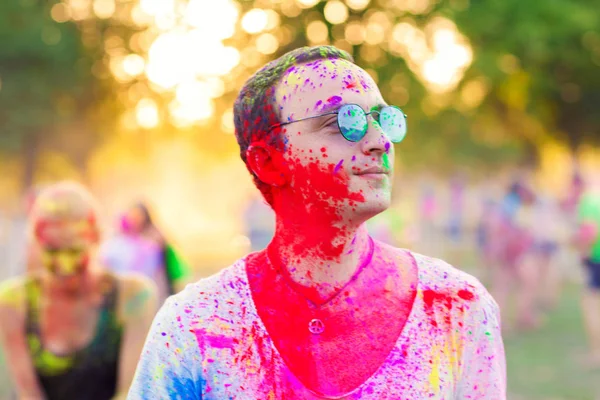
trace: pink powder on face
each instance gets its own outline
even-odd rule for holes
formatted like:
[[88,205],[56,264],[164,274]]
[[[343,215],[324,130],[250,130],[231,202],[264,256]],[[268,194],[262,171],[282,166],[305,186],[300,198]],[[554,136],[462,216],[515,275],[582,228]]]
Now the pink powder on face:
[[[290,236],[283,241],[294,244],[294,253],[290,257],[304,257],[306,251],[310,249],[326,259],[338,258],[343,250],[343,245],[335,245],[330,242],[323,242],[322,237],[335,237],[344,236],[343,228],[337,227],[340,216],[339,211],[347,201],[350,207],[354,207],[357,202],[364,202],[366,198],[360,193],[349,192],[348,183],[349,177],[341,168],[334,174],[336,164],[330,163],[310,162],[306,165],[302,165],[298,160],[294,160],[292,169],[296,182],[304,182],[312,187],[308,190],[302,191],[303,197],[300,203],[304,205],[304,208],[295,207],[291,208],[288,204],[298,204],[297,193],[285,188],[280,191],[279,198],[275,203],[275,212],[282,219],[288,221],[298,220],[311,227],[305,237],[298,237],[296,232],[283,233]],[[326,151],[323,147],[320,151]]]
[[341,103],[343,99],[339,96],[333,96],[329,98],[328,97],[327,102],[331,105],[337,105]]

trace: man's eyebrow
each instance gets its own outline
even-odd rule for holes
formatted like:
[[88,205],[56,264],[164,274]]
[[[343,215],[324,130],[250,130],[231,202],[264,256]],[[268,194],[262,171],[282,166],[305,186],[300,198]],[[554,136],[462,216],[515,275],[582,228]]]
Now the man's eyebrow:
[[[326,104],[322,106],[319,110],[319,113],[323,114],[332,113],[339,110],[339,109],[345,105],[348,105],[345,103],[338,103],[334,104]],[[376,111],[380,111],[383,108],[389,106],[389,105],[384,102],[375,105],[370,108],[368,112]]]
[[345,105],[346,104],[340,103],[327,103],[329,104],[325,104],[318,109],[318,113],[321,114],[334,113],[332,112],[338,111],[341,107]]

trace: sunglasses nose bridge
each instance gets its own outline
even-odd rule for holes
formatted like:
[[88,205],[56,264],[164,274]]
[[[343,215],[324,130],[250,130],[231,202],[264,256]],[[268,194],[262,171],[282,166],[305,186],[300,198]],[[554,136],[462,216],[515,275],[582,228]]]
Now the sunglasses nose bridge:
[[392,144],[388,136],[380,125],[378,118],[379,115],[372,115],[376,113],[370,113],[367,116],[367,130],[364,137],[361,141],[362,149],[365,154],[369,154],[373,152],[378,152],[385,153],[390,149]]
[[377,111],[374,111],[367,114],[367,131],[365,134],[366,141],[373,143],[374,142],[380,143],[387,148],[386,143],[391,142],[388,136],[381,125],[379,119],[381,114]]

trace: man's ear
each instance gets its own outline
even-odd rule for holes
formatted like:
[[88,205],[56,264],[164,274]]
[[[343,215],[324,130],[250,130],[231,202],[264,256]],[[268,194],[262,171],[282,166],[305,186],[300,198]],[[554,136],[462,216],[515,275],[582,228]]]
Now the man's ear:
[[284,186],[288,181],[288,175],[285,161],[282,154],[276,149],[263,143],[252,143],[246,151],[246,157],[249,167],[258,178],[265,183],[277,187]]

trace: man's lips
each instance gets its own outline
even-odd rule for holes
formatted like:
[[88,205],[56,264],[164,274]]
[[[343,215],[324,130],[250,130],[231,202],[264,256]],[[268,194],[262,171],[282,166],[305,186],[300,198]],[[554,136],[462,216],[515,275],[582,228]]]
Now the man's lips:
[[389,174],[389,170],[381,167],[373,166],[375,167],[370,167],[362,170],[356,173],[356,175],[379,174],[385,174],[385,175]]

